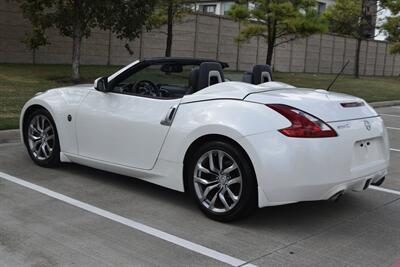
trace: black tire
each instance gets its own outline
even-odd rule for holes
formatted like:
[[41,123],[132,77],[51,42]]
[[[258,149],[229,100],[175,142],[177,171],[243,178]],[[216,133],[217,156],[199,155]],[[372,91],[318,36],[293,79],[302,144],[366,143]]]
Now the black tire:
[[[47,110],[43,109],[38,109],[28,115],[26,122],[24,125],[23,133],[24,137],[24,142],[27,149],[29,155],[34,162],[38,165],[44,167],[57,167],[60,163],[60,148],[58,135],[55,123],[51,115]],[[31,150],[29,137],[30,125],[38,116],[42,116],[47,119],[46,124],[47,128],[50,124],[52,128],[51,135],[54,135],[54,139],[48,141],[49,144],[52,144],[52,150],[47,158],[43,158],[37,157],[33,151]]]
[[[188,166],[186,170],[186,176],[189,193],[202,211],[206,216],[214,220],[225,222],[233,221],[248,215],[257,207],[257,201],[258,199],[256,178],[249,158],[241,148],[228,142],[222,141],[211,141],[202,145],[196,150],[188,161]],[[196,186],[194,181],[195,171],[197,177],[199,170],[197,166],[199,160],[201,161],[205,154],[209,153],[211,151],[218,154],[220,150],[225,153],[233,159],[233,163],[236,163],[238,168],[239,174],[242,178],[241,185],[241,193],[238,201],[234,204],[232,200],[230,204],[234,205],[231,209],[226,211],[213,212],[210,207],[206,207],[208,200],[202,201],[198,195],[198,190],[196,193]],[[218,182],[219,184],[215,191],[219,190],[218,188],[223,187],[222,182]],[[224,200],[229,198],[224,192],[225,196]],[[220,175],[215,179],[220,181]],[[211,191],[209,194],[218,194]],[[229,184],[229,180],[224,178]],[[225,168],[223,163],[223,167],[219,169]],[[224,209],[223,204],[221,209]],[[205,189],[202,193],[206,191]]]

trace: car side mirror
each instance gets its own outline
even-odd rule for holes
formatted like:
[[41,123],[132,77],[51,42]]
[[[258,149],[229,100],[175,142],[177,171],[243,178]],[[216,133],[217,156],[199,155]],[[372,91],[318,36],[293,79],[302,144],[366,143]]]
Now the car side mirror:
[[99,91],[104,92],[108,92],[109,90],[108,77],[101,77],[97,79],[96,79],[94,83],[94,88]]

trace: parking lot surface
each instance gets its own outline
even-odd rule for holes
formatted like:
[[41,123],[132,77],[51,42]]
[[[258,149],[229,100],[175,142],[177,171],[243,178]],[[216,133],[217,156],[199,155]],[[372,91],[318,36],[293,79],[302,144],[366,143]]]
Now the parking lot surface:
[[247,219],[227,224],[215,222],[203,216],[188,196],[135,179],[105,172],[73,164],[65,164],[55,169],[42,168],[33,164],[21,143],[0,143],[0,266],[199,266],[252,265],[261,266],[391,266],[400,260],[400,107],[377,108],[388,128],[391,147],[391,160],[387,181],[381,186],[392,191],[385,192],[371,188],[363,192],[347,192],[338,203],[326,201],[301,203],[260,209]]

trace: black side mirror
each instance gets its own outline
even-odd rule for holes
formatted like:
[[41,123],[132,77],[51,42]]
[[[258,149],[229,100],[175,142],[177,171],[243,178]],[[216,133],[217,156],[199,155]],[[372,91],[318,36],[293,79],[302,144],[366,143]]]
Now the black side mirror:
[[94,88],[99,91],[104,92],[108,92],[109,90],[108,77],[102,77],[97,79],[96,79],[94,83]]

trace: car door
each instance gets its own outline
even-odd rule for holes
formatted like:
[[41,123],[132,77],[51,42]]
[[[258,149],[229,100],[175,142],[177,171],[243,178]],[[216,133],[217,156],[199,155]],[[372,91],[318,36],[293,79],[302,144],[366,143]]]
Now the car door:
[[152,169],[155,163],[169,129],[169,123],[164,120],[174,108],[176,108],[181,99],[161,99],[116,93],[110,92],[108,93],[92,90],[82,102],[79,110],[76,124],[78,144],[78,152],[80,156],[102,161],[134,168],[145,169]]

